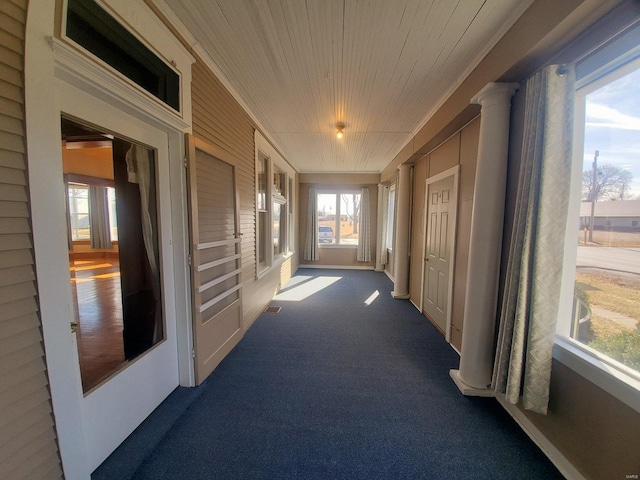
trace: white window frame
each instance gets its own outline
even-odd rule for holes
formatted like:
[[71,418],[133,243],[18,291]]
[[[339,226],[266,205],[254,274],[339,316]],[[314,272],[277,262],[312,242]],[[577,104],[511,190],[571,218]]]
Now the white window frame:
[[387,224],[386,237],[385,241],[387,250],[392,253],[393,249],[395,226],[395,219],[396,195],[396,184],[394,184],[389,187],[388,203],[386,207],[388,211],[387,218]]
[[336,195],[336,209],[334,225],[333,224],[335,243],[333,244],[318,243],[318,248],[346,248],[357,249],[360,238],[358,236],[358,243],[354,244],[348,244],[340,243],[340,229],[341,209],[340,211],[341,203],[341,195],[346,194],[351,195],[355,194],[362,195],[361,189],[348,188],[344,189],[330,189],[318,190],[316,193],[316,200],[319,195]]
[[[256,129],[255,136],[255,246],[256,278],[261,278],[288,258],[294,254],[293,232],[294,228],[295,208],[294,190],[295,186],[295,171],[265,138]],[[273,248],[274,228],[274,202],[285,208],[285,232],[282,252],[276,255]],[[259,171],[261,159],[265,159],[266,188],[265,199],[265,209],[259,209]],[[274,173],[284,174],[280,192],[277,192],[274,186]],[[263,232],[269,245],[265,245],[265,262],[261,265],[260,258],[260,253]],[[260,230],[260,213],[267,211],[265,224],[266,232]]]
[[573,153],[573,168],[571,182],[571,192],[565,237],[564,264],[560,306],[556,331],[556,339],[553,352],[554,358],[564,364],[635,410],[640,413],[640,374],[605,355],[571,338],[571,330],[577,256],[576,227],[579,223],[582,182],[584,135],[586,100],[588,94],[636,69],[640,68],[640,46],[624,55],[591,72],[578,80],[576,88]]

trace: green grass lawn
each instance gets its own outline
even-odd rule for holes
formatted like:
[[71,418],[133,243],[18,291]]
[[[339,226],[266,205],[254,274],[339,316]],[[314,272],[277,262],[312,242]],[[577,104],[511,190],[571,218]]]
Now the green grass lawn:
[[[579,269],[576,275],[576,284],[590,307],[599,307],[640,321],[640,276],[614,273],[595,269]],[[582,340],[595,349],[607,355],[636,370],[640,371],[640,322],[633,328],[619,323],[602,315],[592,314],[588,331]]]

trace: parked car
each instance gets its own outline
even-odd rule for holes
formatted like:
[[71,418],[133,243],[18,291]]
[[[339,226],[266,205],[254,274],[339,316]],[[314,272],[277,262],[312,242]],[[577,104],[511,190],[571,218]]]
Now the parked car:
[[334,234],[333,229],[329,226],[322,226],[322,225],[318,227],[319,229],[319,236],[318,234],[319,243],[333,243],[334,241]]

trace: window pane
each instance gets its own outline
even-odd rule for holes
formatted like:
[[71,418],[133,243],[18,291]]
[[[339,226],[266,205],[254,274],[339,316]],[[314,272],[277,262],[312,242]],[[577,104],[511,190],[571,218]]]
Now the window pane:
[[317,194],[318,218],[318,240],[319,244],[336,244],[336,227],[338,211],[337,210],[337,194],[331,193],[333,194]]
[[359,236],[358,227],[360,211],[360,193],[342,193],[340,196],[340,209],[339,232],[339,243],[345,245],[357,245]]
[[73,241],[84,240],[90,240],[89,205],[88,185],[80,184],[70,184],[68,192],[69,196],[69,210],[72,239]]
[[273,202],[273,239],[274,257],[284,252],[284,248],[286,240],[285,234],[286,224],[286,205],[282,204],[279,202]]
[[114,242],[118,240],[117,218],[116,213],[116,199],[115,188],[109,187],[107,189],[109,220],[111,236],[111,241]]
[[267,263],[267,257],[266,259],[267,252],[266,248],[267,242],[267,219],[268,211],[260,211],[258,214],[258,239],[256,248],[258,253],[258,265],[260,269],[266,267]]
[[257,182],[257,196],[256,201],[258,210],[266,210],[266,182],[267,160],[265,157],[259,156],[257,164],[257,171],[258,175]]
[[640,143],[640,70],[636,70],[593,91],[586,96],[582,199],[578,236],[578,249],[573,320],[571,334],[573,338],[633,369],[640,372],[640,236],[638,225],[640,211]]
[[388,209],[387,232],[386,245],[388,249],[393,249],[393,239],[395,216],[395,188],[389,190],[388,205]]
[[273,185],[273,195],[281,196],[286,197],[286,174],[276,171],[274,174]]

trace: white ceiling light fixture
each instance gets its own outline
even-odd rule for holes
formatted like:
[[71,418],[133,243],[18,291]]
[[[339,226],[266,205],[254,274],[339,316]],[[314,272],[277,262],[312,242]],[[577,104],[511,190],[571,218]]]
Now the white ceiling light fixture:
[[337,131],[336,136],[339,139],[343,138],[345,125],[344,123],[337,123],[336,126]]

